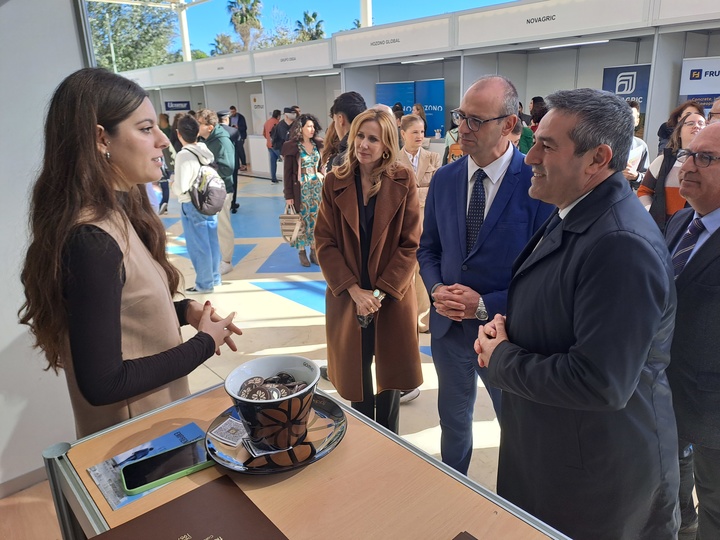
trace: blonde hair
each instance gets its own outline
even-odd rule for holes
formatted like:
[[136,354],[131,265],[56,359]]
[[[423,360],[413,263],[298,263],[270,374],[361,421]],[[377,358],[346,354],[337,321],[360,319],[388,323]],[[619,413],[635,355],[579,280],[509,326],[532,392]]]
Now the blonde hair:
[[343,179],[347,178],[354,174],[359,165],[355,150],[354,142],[358,132],[363,123],[373,120],[379,124],[381,132],[381,141],[385,147],[379,163],[374,169],[371,174],[373,184],[368,195],[372,197],[379,191],[381,184],[381,178],[383,174],[392,175],[397,167],[398,150],[399,146],[398,142],[397,127],[394,117],[385,111],[374,109],[368,109],[359,115],[353,120],[348,137],[347,153],[346,158],[336,170],[336,177]]
[[404,115],[401,120],[401,130],[406,131],[408,130],[410,126],[416,123],[419,123],[424,125],[423,120],[420,116],[412,114],[408,115]]

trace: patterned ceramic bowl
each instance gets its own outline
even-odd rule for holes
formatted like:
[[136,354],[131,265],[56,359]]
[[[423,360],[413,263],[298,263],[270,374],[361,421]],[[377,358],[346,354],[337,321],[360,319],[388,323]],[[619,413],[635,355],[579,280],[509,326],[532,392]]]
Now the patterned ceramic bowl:
[[[225,390],[233,400],[251,441],[259,450],[285,450],[303,441],[307,433],[307,423],[312,404],[315,389],[320,376],[320,370],[314,362],[306,358],[298,356],[270,356],[251,360],[240,365],[229,374],[225,381]],[[278,376],[277,374],[290,375],[296,383],[305,384],[304,388],[294,392],[294,386],[290,384],[291,393],[284,390],[279,398],[274,390],[272,397],[261,391],[247,392],[248,381],[257,377],[256,382]]]

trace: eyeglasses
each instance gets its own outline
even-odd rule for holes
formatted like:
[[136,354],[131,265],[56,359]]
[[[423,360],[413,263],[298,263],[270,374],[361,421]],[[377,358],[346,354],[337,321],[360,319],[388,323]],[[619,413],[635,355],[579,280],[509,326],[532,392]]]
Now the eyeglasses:
[[695,122],[691,121],[687,121],[682,124],[687,127],[692,127],[697,126],[703,128],[707,125],[704,121],[699,121]]
[[466,121],[469,129],[474,132],[477,132],[483,124],[496,120],[502,119],[511,116],[508,114],[489,119],[484,120],[471,116],[467,116],[458,110],[451,111],[452,118],[459,127],[463,120]]
[[716,117],[720,117],[720,113],[715,112],[709,112],[707,116],[707,123],[709,124],[716,121],[720,121],[720,118],[715,118],[717,119],[713,121],[713,118]]
[[710,166],[713,161],[720,161],[720,157],[711,156],[710,154],[702,152],[693,152],[685,150],[678,151],[676,159],[681,163],[685,163],[688,158],[692,157],[696,166],[699,168],[706,168]]

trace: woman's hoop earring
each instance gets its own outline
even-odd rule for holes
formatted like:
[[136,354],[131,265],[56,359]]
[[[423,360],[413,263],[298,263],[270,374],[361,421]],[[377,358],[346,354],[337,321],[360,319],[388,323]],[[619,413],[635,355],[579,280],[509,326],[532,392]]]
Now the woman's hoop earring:
[[387,160],[390,156],[390,154],[386,151],[385,150],[382,154],[383,159]]
[[108,161],[109,161],[111,156],[109,151],[105,153],[105,156]]

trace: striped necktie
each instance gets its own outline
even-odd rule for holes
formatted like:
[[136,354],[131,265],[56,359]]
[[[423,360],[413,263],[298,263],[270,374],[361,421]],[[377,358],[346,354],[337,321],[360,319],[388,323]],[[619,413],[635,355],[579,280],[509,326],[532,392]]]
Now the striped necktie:
[[700,218],[694,218],[690,224],[687,230],[681,239],[672,258],[675,280],[679,276],[688,261],[697,242],[699,235],[706,228]]
[[468,208],[466,219],[466,239],[467,255],[471,252],[476,242],[482,225],[484,220],[485,204],[486,203],[484,185],[483,180],[487,175],[482,169],[478,169],[473,176],[475,179]]

